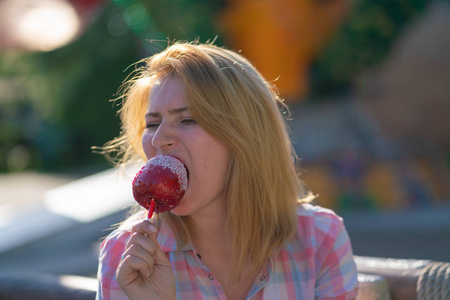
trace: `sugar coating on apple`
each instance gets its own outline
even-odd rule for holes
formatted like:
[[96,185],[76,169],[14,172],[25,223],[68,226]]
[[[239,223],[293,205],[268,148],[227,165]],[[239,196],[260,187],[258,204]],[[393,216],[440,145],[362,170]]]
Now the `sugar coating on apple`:
[[134,199],[142,206],[148,210],[150,209],[151,201],[155,201],[155,212],[159,213],[169,211],[175,208],[183,197],[188,185],[188,175],[185,165],[178,159],[172,156],[166,155],[158,155],[147,162],[136,175],[132,183]]

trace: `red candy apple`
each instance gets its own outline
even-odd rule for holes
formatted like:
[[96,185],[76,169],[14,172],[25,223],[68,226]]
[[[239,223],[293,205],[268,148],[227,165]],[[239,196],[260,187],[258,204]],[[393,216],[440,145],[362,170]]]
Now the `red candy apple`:
[[132,183],[133,189],[133,195],[135,199],[140,205],[149,210],[149,219],[153,213],[153,208],[157,213],[170,211],[178,205],[184,194],[187,188],[188,183],[187,172],[186,168],[180,160],[172,156],[164,155],[158,155],[148,161],[136,175]]

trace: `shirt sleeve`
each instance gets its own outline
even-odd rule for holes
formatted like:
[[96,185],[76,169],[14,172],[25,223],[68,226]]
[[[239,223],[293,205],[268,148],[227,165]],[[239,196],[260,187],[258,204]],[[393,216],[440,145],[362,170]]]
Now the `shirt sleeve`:
[[316,270],[318,270],[316,278],[315,300],[346,300],[356,298],[358,285],[356,264],[354,263],[353,253],[349,237],[341,218],[332,212],[328,211],[319,214],[316,225],[316,236],[317,240],[316,257]]
[[119,286],[116,277],[116,271],[127,243],[130,237],[130,232],[122,230],[115,230],[105,239],[101,245],[97,278],[98,276],[98,290],[96,298],[98,300],[126,300],[128,299]]

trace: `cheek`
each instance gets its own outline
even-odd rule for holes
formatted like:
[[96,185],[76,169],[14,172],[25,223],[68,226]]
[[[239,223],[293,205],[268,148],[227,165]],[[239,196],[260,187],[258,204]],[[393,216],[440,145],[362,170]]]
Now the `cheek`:
[[148,134],[147,134],[144,132],[141,139],[144,152],[148,160],[156,155],[156,150],[154,146],[153,148],[152,141],[152,135]]
[[222,186],[225,182],[227,176],[229,172],[230,162],[230,151],[222,144],[216,141],[214,141],[205,148],[202,154],[203,162],[202,168],[203,170],[203,174],[207,180],[211,180],[214,184]]

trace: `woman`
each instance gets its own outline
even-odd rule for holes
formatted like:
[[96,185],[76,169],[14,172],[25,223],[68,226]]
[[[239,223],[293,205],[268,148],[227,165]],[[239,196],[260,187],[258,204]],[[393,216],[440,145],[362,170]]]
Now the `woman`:
[[121,115],[123,126],[122,136],[107,146],[108,151],[119,152],[124,163],[137,158],[149,159],[157,155],[173,155],[184,162],[189,172],[189,186],[179,205],[172,212],[158,214],[151,221],[145,220],[145,212],[134,215],[103,241],[100,254],[98,299],[350,299],[356,297],[357,273],[348,236],[340,218],[331,211],[309,204],[311,197],[305,194],[295,169],[294,155],[280,109],[284,106],[270,86],[247,60],[237,53],[211,45],[178,43],[149,58],[138,76],[130,81],[124,92],[124,99]]

